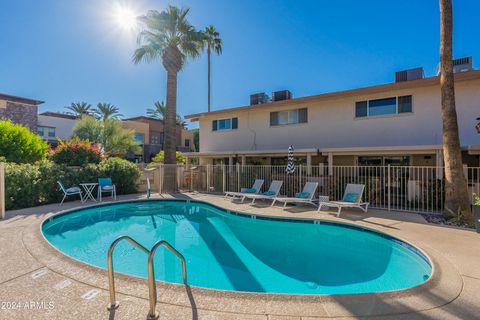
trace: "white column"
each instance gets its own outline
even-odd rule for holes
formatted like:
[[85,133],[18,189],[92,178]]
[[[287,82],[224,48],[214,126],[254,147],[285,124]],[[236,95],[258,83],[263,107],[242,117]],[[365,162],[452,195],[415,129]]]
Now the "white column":
[[333,153],[329,152],[328,155],[328,173],[330,176],[333,175]]
[[246,164],[246,157],[247,156],[243,155],[241,157],[241,162],[242,166],[245,166]]
[[190,158],[189,157],[185,157],[186,169],[187,170],[189,170],[190,165],[189,167],[189,162]]
[[312,162],[312,156],[311,154],[307,154],[306,160],[307,170],[307,175],[311,175],[312,174],[312,170],[311,166]]
[[232,166],[233,164],[233,158],[234,160],[233,156],[230,155],[229,158],[229,166]]
[[0,219],[4,219],[5,217],[5,179],[4,168],[4,163],[0,163]]
[[436,175],[437,179],[443,179],[443,169],[444,163],[443,154],[443,150],[441,149],[437,150],[436,151]]

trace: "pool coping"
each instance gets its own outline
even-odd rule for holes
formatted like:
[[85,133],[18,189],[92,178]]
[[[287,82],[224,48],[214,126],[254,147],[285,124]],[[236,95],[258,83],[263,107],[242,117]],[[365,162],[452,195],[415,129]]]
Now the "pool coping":
[[[186,288],[179,284],[157,281],[158,302],[185,307],[194,307],[200,309],[243,314],[268,314],[290,316],[370,316],[395,315],[432,309],[445,305],[457,298],[463,287],[463,280],[453,265],[440,254],[431,249],[398,236],[394,236],[385,231],[355,223],[297,217],[277,216],[248,213],[240,210],[231,210],[205,200],[163,199],[165,201],[186,201],[204,203],[234,214],[288,221],[319,222],[351,226],[400,240],[418,250],[428,258],[432,266],[432,274],[427,281],[415,287],[401,290],[361,294],[338,294],[334,295],[286,294],[230,291],[195,287]],[[72,258],[62,253],[45,239],[41,230],[43,223],[55,216],[60,216],[78,210],[131,202],[162,201],[162,199],[138,199],[78,207],[49,214],[41,221],[31,226],[23,236],[24,245],[31,255],[55,272],[92,286],[108,291],[107,271],[103,269]],[[117,293],[148,299],[147,280],[133,276],[115,273]]]

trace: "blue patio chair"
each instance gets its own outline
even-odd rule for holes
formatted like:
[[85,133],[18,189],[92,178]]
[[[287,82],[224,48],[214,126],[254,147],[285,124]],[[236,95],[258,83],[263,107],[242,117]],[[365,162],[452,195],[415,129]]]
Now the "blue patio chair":
[[112,182],[111,178],[99,178],[98,181],[98,197],[99,201],[102,201],[102,193],[106,192],[110,192],[112,196],[113,199],[116,200],[116,187]]
[[63,198],[60,204],[61,206],[67,196],[78,195],[79,195],[82,202],[83,202],[83,196],[80,187],[74,186],[69,188],[65,188],[65,187],[61,181],[57,181],[57,182],[61,189],[64,194]]

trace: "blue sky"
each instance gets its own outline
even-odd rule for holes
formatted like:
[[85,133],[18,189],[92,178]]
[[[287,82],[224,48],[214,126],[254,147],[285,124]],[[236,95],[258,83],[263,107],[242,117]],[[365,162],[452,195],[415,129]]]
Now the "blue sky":
[[[427,76],[433,76],[439,59],[439,15],[438,0],[368,1],[340,0],[335,1],[269,0],[209,0],[171,1],[141,0],[0,0],[0,92],[43,100],[40,111],[64,111],[64,106],[74,101],[107,102],[115,104],[125,116],[141,115],[158,100],[165,100],[166,75],[161,63],[134,65],[130,61],[137,42],[135,35],[118,27],[112,19],[112,12],[116,3],[133,7],[141,14],[149,9],[162,10],[168,4],[191,8],[190,20],[198,29],[210,24],[215,25],[224,40],[223,55],[213,57],[212,78],[212,110],[249,104],[250,93],[289,89],[297,97],[384,83],[393,81],[394,71],[423,65]],[[182,115],[207,111],[207,62],[204,54],[200,59],[188,62],[178,79],[178,110]],[[454,0],[454,57],[472,55],[475,63],[480,57],[480,30],[478,26],[479,0]]]

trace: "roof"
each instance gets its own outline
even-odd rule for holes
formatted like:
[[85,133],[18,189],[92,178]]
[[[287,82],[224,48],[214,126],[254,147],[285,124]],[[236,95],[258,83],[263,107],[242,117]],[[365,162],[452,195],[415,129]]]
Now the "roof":
[[[436,76],[415,80],[384,84],[348,90],[321,94],[317,95],[302,97],[286,100],[273,102],[251,106],[250,105],[223,109],[214,111],[194,114],[185,116],[185,119],[188,119],[192,121],[198,121],[200,117],[225,113],[246,110],[252,108],[256,108],[254,109],[278,106],[285,106],[291,104],[302,103],[314,101],[328,100],[353,96],[386,92],[396,90],[409,89],[414,88],[431,86],[439,84],[440,78],[441,77]],[[480,79],[480,70],[472,70],[474,71],[463,72],[455,74],[455,80],[458,81],[473,80]]]
[[64,114],[66,113],[55,112],[45,111],[47,112],[40,113],[40,115],[53,117],[69,119],[73,120],[77,120],[79,117],[74,115]]
[[126,118],[122,120],[129,120],[133,121],[137,120],[141,120],[156,121],[161,122],[163,123],[164,121],[160,119],[155,118],[146,116],[138,116],[136,117]]
[[20,103],[32,105],[38,105],[44,103],[44,101],[36,100],[22,97],[5,94],[0,93],[0,100],[6,100],[8,101]]

